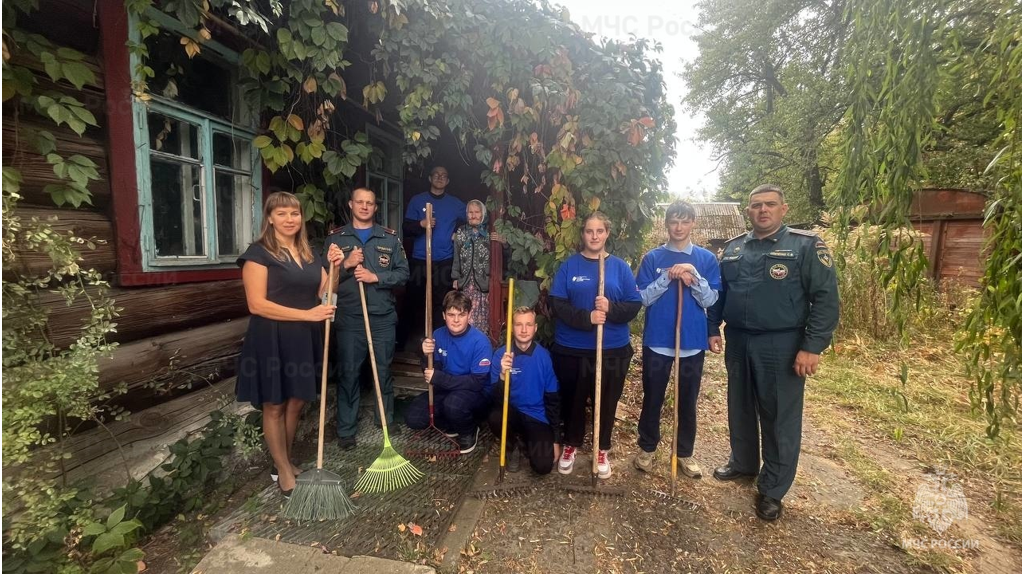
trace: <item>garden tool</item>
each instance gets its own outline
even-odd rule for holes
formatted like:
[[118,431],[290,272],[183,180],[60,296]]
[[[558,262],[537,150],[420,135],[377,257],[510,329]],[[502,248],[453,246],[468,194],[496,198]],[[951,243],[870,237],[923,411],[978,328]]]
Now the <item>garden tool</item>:
[[[413,444],[421,445],[421,448],[410,451],[410,455],[425,457],[429,459],[446,458],[457,458],[460,454],[460,448],[457,440],[438,428],[435,424],[434,409],[434,388],[432,383],[428,383],[428,416],[429,423],[427,427],[412,436]],[[432,228],[430,224],[433,218],[432,204],[426,203],[426,219],[428,223],[426,230],[426,299],[425,322],[425,338],[433,338],[432,259]],[[433,370],[433,352],[427,356],[427,367]]]
[[364,285],[362,282],[358,282],[365,331],[368,345],[368,349],[384,443],[383,451],[378,457],[365,471],[354,487],[356,491],[362,493],[375,493],[386,492],[406,487],[421,479],[425,475],[394,449],[390,441],[377,367],[374,350]]
[[[296,486],[283,512],[286,517],[301,521],[341,520],[355,512],[356,508],[350,500],[340,476],[323,468],[325,436],[328,358],[332,318],[325,321],[325,331],[321,380],[317,465],[315,469],[304,472],[296,477]],[[332,263],[329,267],[329,274],[326,301],[331,302],[336,270]]]

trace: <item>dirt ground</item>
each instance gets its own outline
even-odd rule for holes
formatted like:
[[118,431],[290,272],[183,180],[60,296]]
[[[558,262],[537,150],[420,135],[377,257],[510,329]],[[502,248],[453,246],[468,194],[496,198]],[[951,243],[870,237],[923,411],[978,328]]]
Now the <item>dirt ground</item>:
[[[901,452],[850,413],[836,411],[833,405],[807,402],[801,458],[796,483],[785,500],[785,515],[778,523],[762,523],[753,512],[755,489],[752,483],[722,483],[710,477],[714,467],[725,462],[729,454],[724,369],[720,360],[709,359],[699,402],[699,429],[695,456],[704,469],[704,479],[695,480],[680,476],[677,495],[696,504],[670,503],[651,494],[652,490],[669,491],[667,456],[671,424],[666,408],[656,473],[648,476],[632,468],[641,393],[636,367],[630,375],[616,428],[612,457],[614,474],[608,485],[624,487],[628,494],[620,499],[568,494],[546,488],[528,497],[489,501],[475,530],[471,547],[463,551],[456,571],[484,573],[513,572],[887,572],[954,571],[994,573],[1022,571],[1020,542],[1000,540],[986,517],[987,502],[970,495],[985,490],[965,485],[972,514],[939,536],[924,524],[886,523],[873,517],[907,512],[934,461],[920,461],[911,452]],[[904,550],[899,543],[904,538],[977,540],[977,548],[962,550]],[[849,457],[851,440],[884,478],[872,479]],[[582,482],[591,459],[582,452],[572,481]],[[851,424],[833,425],[837,418]]]

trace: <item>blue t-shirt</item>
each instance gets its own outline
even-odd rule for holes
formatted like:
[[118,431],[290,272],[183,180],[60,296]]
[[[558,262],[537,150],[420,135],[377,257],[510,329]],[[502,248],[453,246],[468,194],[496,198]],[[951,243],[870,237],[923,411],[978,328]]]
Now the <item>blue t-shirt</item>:
[[[597,259],[588,259],[578,252],[562,263],[555,275],[550,293],[551,296],[566,299],[576,308],[592,312],[595,308],[594,301],[598,294],[599,264]],[[611,302],[641,302],[641,298],[631,269],[625,261],[613,255],[607,255],[605,262],[605,297]],[[592,350],[596,349],[596,328],[581,330],[573,328],[556,318],[555,342],[561,346],[577,349]],[[619,348],[630,344],[630,332],[628,323],[618,323],[606,322],[604,328],[604,348]]]
[[[452,237],[459,224],[466,221],[466,204],[457,198],[446,193],[439,197],[432,195],[429,191],[412,196],[405,215],[405,220],[418,222],[426,218],[426,207],[427,203],[433,204],[433,214],[436,224],[432,232],[432,261],[436,262],[452,259],[454,255]],[[424,229],[424,233],[415,237],[412,258],[420,260],[426,260],[426,234]]]
[[[465,332],[459,335],[452,335],[445,325],[434,331],[433,337],[435,342],[434,361],[435,371],[440,370],[450,375],[456,376],[473,375],[486,375],[490,373],[492,350],[489,339],[477,327],[469,326]],[[487,386],[477,390],[486,392],[490,390]]]
[[[510,373],[509,404],[523,414],[545,423],[550,423],[545,414],[544,394],[558,392],[558,383],[548,351],[534,342],[526,352],[514,346],[513,366]],[[491,387],[503,384],[501,363],[506,347],[502,346],[494,352],[491,363]]]
[[[670,250],[663,245],[654,249],[644,256],[637,274],[636,282],[641,291],[664,274],[673,264],[690,263],[707,282],[710,289],[720,291],[722,287],[718,262],[714,254],[704,248],[693,246],[690,254],[683,252]],[[644,347],[675,349],[675,327],[678,296],[678,288],[674,284],[647,309],[645,316]],[[681,325],[681,349],[708,350],[708,336],[706,312],[693,297],[689,287],[684,287],[683,310],[683,321]]]
[[366,243],[371,236],[373,232],[373,228],[359,229],[353,227],[353,230],[358,239],[364,244]]

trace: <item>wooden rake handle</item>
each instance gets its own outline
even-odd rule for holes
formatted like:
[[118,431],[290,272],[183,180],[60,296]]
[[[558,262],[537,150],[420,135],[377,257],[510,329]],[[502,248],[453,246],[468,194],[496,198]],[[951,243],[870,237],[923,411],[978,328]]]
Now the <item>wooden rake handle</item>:
[[[598,473],[599,435],[601,427],[600,420],[602,379],[604,324],[598,324],[596,332],[595,382],[593,410],[593,440],[592,473],[596,480]],[[599,258],[598,296],[603,298],[605,291],[605,261],[606,255],[602,252]]]
[[357,282],[359,287],[361,306],[365,332],[368,346],[369,358],[377,401],[377,405],[382,427],[385,443],[389,442],[386,414],[385,412],[373,344],[371,327],[370,325],[365,292],[365,285],[361,282]]
[[[329,318],[324,321],[325,331],[322,362],[320,404],[319,419],[318,442],[317,469],[323,469],[325,435],[327,383],[329,350],[332,320]],[[334,283],[336,274],[336,270],[333,263],[329,263],[328,281],[326,294],[328,305],[332,303]]]
[[[500,442],[500,457],[499,464],[501,470],[499,474],[503,475],[506,464],[506,453],[507,433],[508,411],[510,388],[510,371],[503,372],[503,381],[504,385],[503,394],[502,422]],[[506,344],[505,348],[507,353],[512,352],[511,346],[512,342],[512,328],[514,304],[514,279],[509,278],[509,285],[507,311],[506,340]]]
[[[426,231],[426,244],[425,248],[426,256],[426,298],[425,321],[425,338],[432,338],[433,311],[432,298],[432,229],[431,222],[433,218],[432,204],[426,203],[426,218],[427,222]],[[427,367],[433,370],[433,352],[427,355]],[[430,403],[433,404],[433,384],[428,384]]]
[[677,306],[675,336],[675,347],[673,373],[674,394],[671,465],[671,479],[672,493],[674,497],[677,477],[678,457],[677,458],[678,446],[679,406],[680,396],[680,358],[683,299],[685,291],[682,280],[677,280]]

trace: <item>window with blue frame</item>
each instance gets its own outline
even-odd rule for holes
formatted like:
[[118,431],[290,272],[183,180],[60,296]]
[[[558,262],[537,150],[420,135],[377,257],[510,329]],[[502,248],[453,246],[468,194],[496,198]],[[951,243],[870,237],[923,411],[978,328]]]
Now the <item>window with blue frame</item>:
[[401,233],[403,213],[403,184],[404,162],[401,142],[395,137],[368,123],[367,128],[369,140],[374,149],[368,159],[366,173],[366,187],[375,192],[378,206],[376,217],[377,223]]
[[[252,141],[255,136],[255,122],[237,90],[238,54],[213,41],[205,43],[203,53],[188,61],[178,42],[179,35],[163,32],[145,39],[150,55],[145,64],[155,71],[147,100],[133,99],[143,266],[145,270],[190,267],[232,266],[236,258],[253,240],[258,228],[261,206],[261,165]],[[162,28],[175,32],[175,21],[160,21]]]

